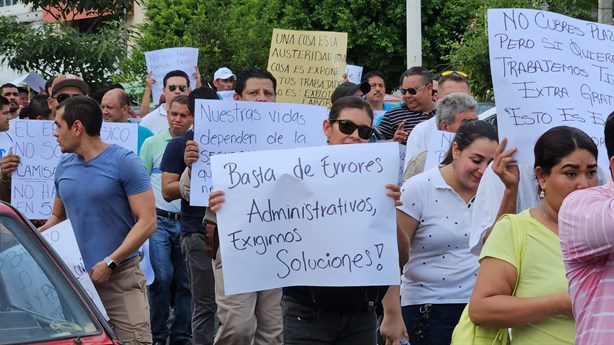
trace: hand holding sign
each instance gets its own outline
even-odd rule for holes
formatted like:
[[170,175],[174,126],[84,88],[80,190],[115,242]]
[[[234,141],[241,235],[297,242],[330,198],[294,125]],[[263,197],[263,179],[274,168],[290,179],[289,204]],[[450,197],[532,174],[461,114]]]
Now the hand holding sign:
[[[336,145],[288,150],[263,151],[212,156],[212,170],[216,188],[225,190],[211,193],[208,201],[217,214],[221,253],[224,264],[224,277],[225,291],[230,294],[296,285],[325,286],[358,286],[399,284],[398,253],[396,241],[395,206],[400,193],[397,185],[388,183],[398,179],[398,146],[395,142],[367,145]],[[222,203],[227,203],[233,207],[221,207]]]

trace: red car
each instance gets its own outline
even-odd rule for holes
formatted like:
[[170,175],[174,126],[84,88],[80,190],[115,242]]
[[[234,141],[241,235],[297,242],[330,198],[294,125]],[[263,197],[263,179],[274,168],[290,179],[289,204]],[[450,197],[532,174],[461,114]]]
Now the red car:
[[120,344],[110,327],[76,279],[70,273],[66,266],[28,220],[9,204],[0,203],[0,345],[10,344],[87,345],[116,345]]

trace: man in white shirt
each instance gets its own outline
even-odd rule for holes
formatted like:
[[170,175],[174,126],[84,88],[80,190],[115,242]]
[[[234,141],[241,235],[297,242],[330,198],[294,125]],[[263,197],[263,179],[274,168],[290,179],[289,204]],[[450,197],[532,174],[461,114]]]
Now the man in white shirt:
[[167,118],[168,106],[174,98],[180,95],[187,95],[191,92],[189,78],[187,74],[180,70],[175,70],[166,74],[163,80],[163,94],[166,101],[157,108],[142,118],[140,125],[147,128],[155,134],[169,128],[169,126]]
[[[411,132],[407,140],[406,149],[406,158],[410,159],[419,153],[427,149],[432,133],[436,130],[443,130],[437,116],[436,116],[418,124]],[[465,73],[457,71],[448,71],[443,72],[438,84],[438,99],[442,99],[447,95],[451,93],[462,93],[471,94],[470,82]]]

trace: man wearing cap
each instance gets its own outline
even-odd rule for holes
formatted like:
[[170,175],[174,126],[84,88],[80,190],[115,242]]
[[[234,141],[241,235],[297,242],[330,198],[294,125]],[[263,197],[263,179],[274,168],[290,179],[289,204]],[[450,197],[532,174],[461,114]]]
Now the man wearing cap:
[[173,70],[165,75],[163,79],[163,95],[165,99],[165,103],[160,104],[160,106],[142,118],[140,124],[150,130],[155,134],[169,128],[169,124],[167,118],[168,107],[174,98],[180,95],[187,95],[191,92],[189,77],[184,71],[178,70]]
[[234,82],[236,77],[230,69],[226,67],[222,67],[215,71],[213,80],[213,84],[217,91],[228,91],[233,90]]
[[18,100],[19,100],[19,93],[18,89],[16,85],[9,83],[0,86],[0,95],[8,99],[11,116],[11,118],[17,118],[19,113],[20,107]]
[[369,71],[363,78],[363,82],[370,84],[370,91],[365,94],[365,98],[366,102],[370,105],[373,111],[386,111],[391,110],[394,108],[392,105],[384,103],[384,97],[386,93],[386,89],[385,84],[384,77],[382,73],[378,71]]
[[55,118],[56,107],[63,101],[71,97],[88,95],[89,89],[88,85],[80,78],[71,74],[65,74],[57,77],[53,80],[50,97],[47,99],[48,105],[52,113],[51,118]]
[[381,131],[387,140],[393,140],[405,144],[408,136],[415,126],[420,123],[431,118],[435,115],[435,104],[432,98],[432,76],[429,70],[420,66],[416,66],[409,69],[402,74],[399,81],[399,87],[403,95],[403,105],[388,112],[384,115],[378,127]]
[[[55,78],[51,88],[52,90],[52,96],[47,99],[47,103],[51,111],[50,119],[54,118],[57,105],[63,101],[73,96],[79,96],[86,95],[88,91],[88,86],[82,79],[70,74],[66,74]],[[17,168],[20,163],[20,156],[13,154],[8,154],[3,156],[1,160],[2,177],[9,185],[11,182],[11,175]],[[4,95],[5,91],[8,95],[10,89],[11,96],[14,97],[14,104],[19,108],[17,103],[18,95],[18,88],[12,84],[4,84],[0,89]],[[13,114],[12,110],[14,106],[12,101],[11,103],[11,114]]]
[[[129,103],[129,95],[124,90],[117,88],[107,91],[103,96],[101,102],[101,106],[105,123],[106,122],[114,122],[129,123],[129,117],[131,114],[131,109]],[[138,139],[137,154],[140,154],[140,150],[146,138],[153,136],[153,133],[145,127],[138,125]]]

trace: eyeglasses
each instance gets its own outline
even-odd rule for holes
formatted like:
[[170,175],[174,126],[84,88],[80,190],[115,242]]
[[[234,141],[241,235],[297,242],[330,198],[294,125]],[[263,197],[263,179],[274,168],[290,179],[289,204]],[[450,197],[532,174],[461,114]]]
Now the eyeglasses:
[[176,85],[170,84],[172,85],[168,85],[168,87],[169,91],[174,92],[178,87],[181,92],[185,92],[187,89],[187,85]]
[[450,71],[445,71],[441,73],[441,76],[444,77],[450,75],[457,75],[466,78],[468,78],[468,75],[465,73],[461,71],[456,71],[452,70]]
[[418,88],[400,88],[401,93],[404,95],[409,92],[410,95],[416,95],[418,91],[419,91],[428,85],[430,85],[430,83],[428,83]]
[[76,94],[72,95],[64,93],[62,93],[54,97],[50,97],[53,98],[55,98],[58,103],[61,103],[71,97],[79,96],[83,96],[80,94]]
[[351,121],[347,120],[336,120],[330,119],[329,121],[331,124],[338,123],[340,132],[347,135],[351,135],[354,131],[358,129],[358,135],[361,139],[368,140],[373,134],[374,130],[371,126],[363,125],[357,125]]

